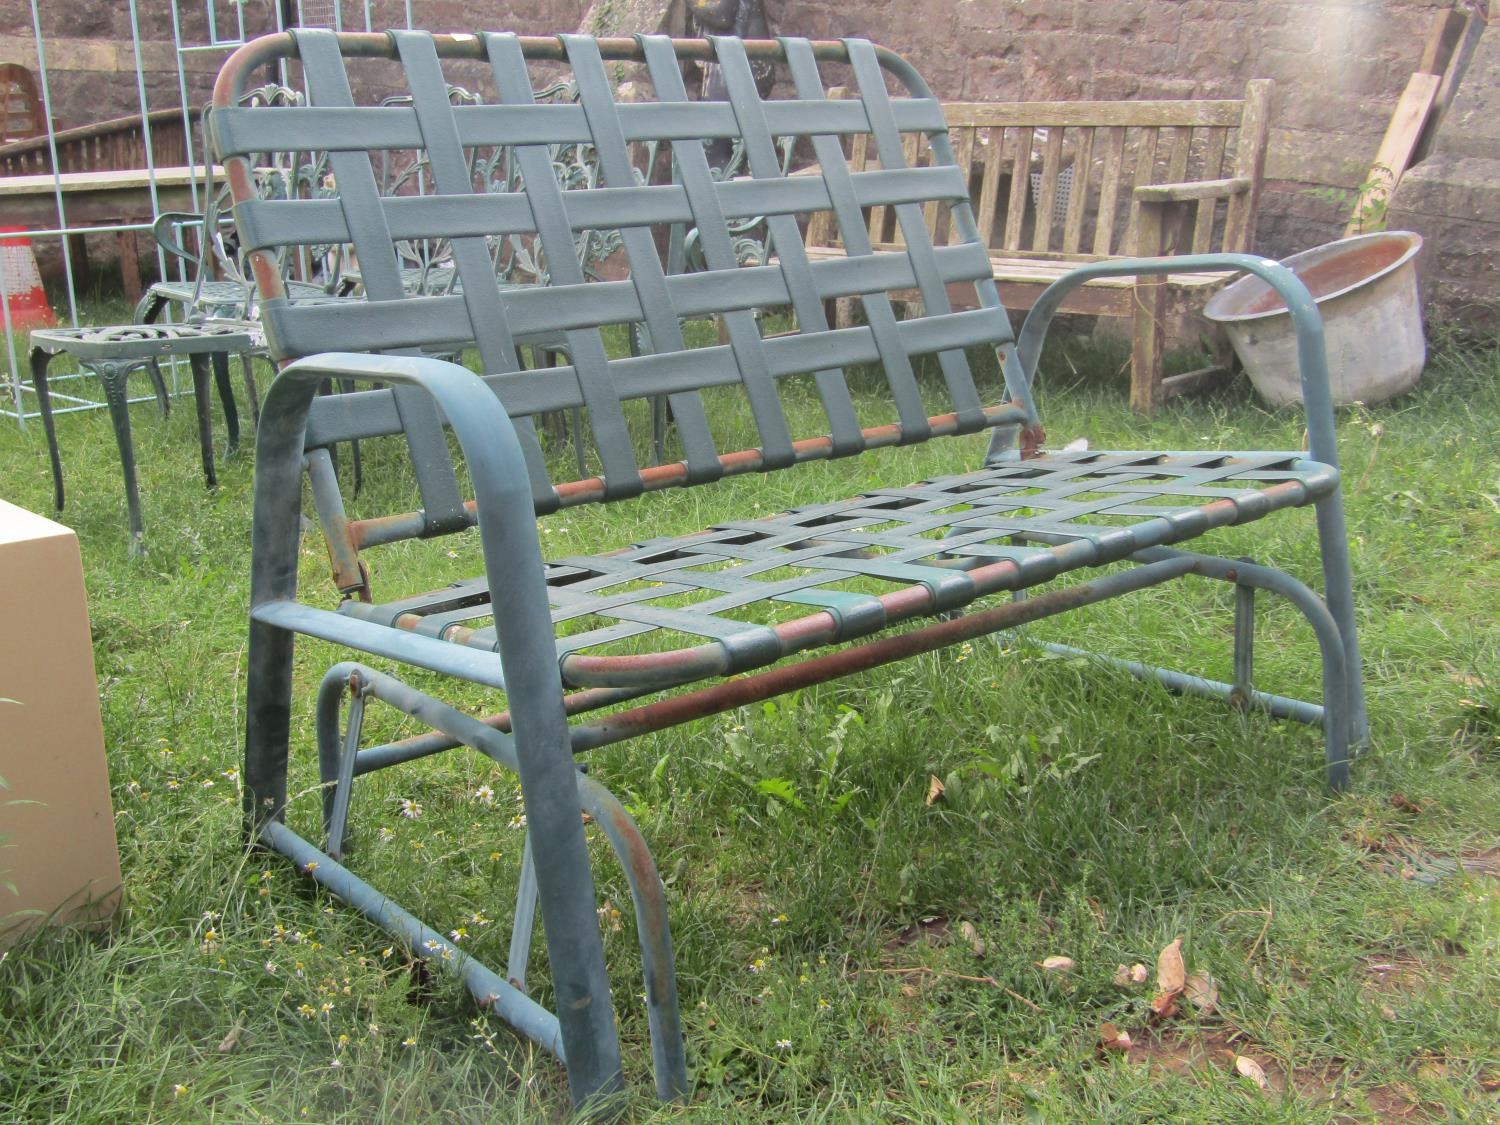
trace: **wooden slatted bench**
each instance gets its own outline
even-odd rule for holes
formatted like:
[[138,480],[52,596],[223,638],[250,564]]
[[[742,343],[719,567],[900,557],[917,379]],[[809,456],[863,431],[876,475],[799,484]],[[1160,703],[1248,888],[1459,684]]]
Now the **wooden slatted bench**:
[[[217,84],[211,130],[235,197],[235,220],[261,290],[269,348],[283,368],[268,392],[258,430],[244,780],[247,833],[400,939],[413,955],[454,970],[482,1005],[564,1060],[577,1104],[612,1099],[624,1082],[611,993],[582,811],[618,855],[634,901],[658,1094],[683,1097],[687,1079],[664,887],[632,817],[579,758],[590,750],[1189,575],[1227,581],[1237,589],[1233,683],[1155,671],[1167,685],[1321,725],[1329,783],[1340,785],[1365,727],[1327,372],[1317,311],[1302,284],[1277,264],[1242,255],[1096,263],[1066,277],[1038,298],[1018,339],[1001,304],[939,104],[909,64],[865,42],[620,39],[348,34],[305,30],[254,41],[231,56]],[[1279,287],[1298,326],[1311,451],[1048,451],[1029,380],[1049,320],[1078,282],[1177,269],[1249,269]],[[518,774],[528,829],[508,965],[491,969],[356,874],[347,825],[392,803],[355,800],[367,775],[466,747]],[[882,486],[765,516],[547,559],[537,521],[582,504],[653,501],[653,493],[855,455]],[[1251,622],[1256,590],[1283,594],[1310,622],[1322,655],[1321,703],[1265,693],[1251,681]],[[1224,527],[1304,508],[1315,513],[1326,600],[1282,570],[1187,549]],[[319,305],[287,300],[279,260],[289,248],[351,242],[360,263],[366,299]],[[451,535],[476,535],[484,568],[427,590],[378,590],[367,562],[382,544],[425,539],[440,573],[455,566]],[[372,487],[347,507],[331,450],[349,440],[394,443],[418,496],[373,510]],[[280,146],[327,156],[336,186],[328,198],[262,199],[253,178],[257,155]],[[984,460],[971,471],[911,483],[891,447],[964,435]],[[416,238],[445,239],[461,284],[441,295],[403,288],[399,245]],[[298,585],[305,476],[329,552],[337,597]],[[591,445],[584,476],[540,441],[534,418],[555,410],[581,410]],[[239,105],[255,74],[295,56],[308,87],[302,106]],[[423,150],[434,191],[382,199],[374,171],[383,152]],[[497,239],[536,239],[551,268],[536,286],[503,287],[493,264]],[[578,231],[617,230],[630,272],[589,280],[573,249]],[[728,102],[690,102],[681,75],[685,57],[719,63]],[[598,180],[566,191],[551,166],[558,144],[590,145]],[[444,64],[487,65],[495,86],[476,104],[451,103]],[[810,258],[802,235],[808,216],[829,212],[848,235],[845,255]],[[509,147],[520,176],[488,191],[469,175],[475,148]],[[532,928],[540,911],[555,1005],[545,1009],[527,990]],[[646,465],[652,398],[671,402],[675,459]],[[407,106],[356,104],[370,68],[388,83],[394,61],[413,98]],[[677,275],[663,268],[663,248],[686,226],[697,230],[703,269]],[[703,140],[743,143],[749,175],[724,181],[711,174]],[[609,76],[624,61],[647,66],[655,98],[617,103]],[[567,338],[567,364],[524,371],[518,346],[559,332]],[[294,674],[294,650],[310,638],[334,647],[318,690]],[[629,152],[654,140],[673,156],[667,182],[641,184]],[[863,211],[892,207],[905,237],[895,248],[871,248]],[[732,231],[762,215],[775,258],[742,260]],[[776,144],[790,138],[811,147],[822,174],[787,174]],[[786,68],[789,97],[761,99],[752,66],[764,60]],[[403,714],[407,736],[387,742],[363,723],[375,703]],[[535,92],[564,69],[577,85],[578,104],[536,104]],[[857,297],[866,323],[830,327],[824,302]],[[829,99],[823,66],[853,70],[856,96]],[[842,157],[850,141],[878,150],[882,167],[851,170]],[[302,729],[317,746],[317,783],[292,754]],[[790,308],[796,331],[763,329],[757,308]],[[724,338],[683,332],[685,320],[719,317]],[[904,136],[932,146],[926,167],[907,166]],[[956,232],[936,246],[925,235],[924,210]],[[467,346],[480,373],[432,356]],[[364,390],[319,397],[328,380],[356,380]],[[473,716],[476,692],[495,698],[493,715]]]
[[[1011,309],[1025,310],[1061,275],[1085,262],[1179,253],[1250,252],[1263,173],[1272,82],[1252,79],[1242,99],[1206,100],[943,103],[952,154],[967,177],[978,227],[985,240],[1002,301]],[[1164,397],[1200,382],[1218,368],[1163,378],[1164,331],[1168,323],[1184,323],[1224,281],[1224,274],[1183,269],[1162,277],[1104,276],[1071,293],[1062,311],[1132,320],[1132,407],[1149,413]],[[876,247],[898,245],[902,237],[890,208],[870,209],[868,234]],[[809,245],[842,254],[836,227],[825,215],[809,231]],[[875,150],[855,137],[849,148],[850,167],[860,171],[875,165]],[[928,224],[939,243],[960,236],[929,207]],[[906,156],[909,163],[926,164],[931,147],[910,137]]]

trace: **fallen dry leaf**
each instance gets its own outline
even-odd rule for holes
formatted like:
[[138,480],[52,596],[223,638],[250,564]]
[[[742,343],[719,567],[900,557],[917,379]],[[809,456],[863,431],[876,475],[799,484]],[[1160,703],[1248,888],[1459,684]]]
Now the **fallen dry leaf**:
[[928,788],[924,800],[925,806],[931,806],[945,795],[945,787],[942,781],[935,775],[930,775]]
[[1403,792],[1395,792],[1390,798],[1390,805],[1399,811],[1415,814],[1421,814],[1424,810],[1424,806],[1419,802],[1408,797]]
[[1158,994],[1151,1003],[1152,1011],[1158,1019],[1165,1020],[1176,1014],[1178,993],[1174,992]]
[[1264,1090],[1269,1088],[1269,1081],[1262,1066],[1252,1058],[1242,1055],[1236,1055],[1234,1062],[1234,1068],[1238,1074],[1255,1082],[1257,1086]]
[[1132,1040],[1128,1032],[1121,1031],[1114,1023],[1106,1022],[1099,1027],[1099,1037],[1102,1048],[1107,1051],[1128,1052],[1132,1045]]
[[1075,966],[1074,960],[1066,956],[1054,955],[1046,958],[1038,964],[1044,971],[1053,972],[1067,972]]
[[1158,987],[1163,993],[1174,994],[1182,991],[1186,983],[1186,970],[1181,951],[1181,938],[1177,938],[1160,952],[1157,963],[1157,979]]
[[1211,974],[1201,970],[1195,972],[1188,977],[1185,984],[1185,997],[1203,1015],[1212,1014],[1217,1008],[1219,1000],[1219,991],[1217,983]]
[[1117,987],[1123,988],[1128,987],[1132,984],[1130,968],[1123,964],[1118,964],[1111,982]]
[[973,924],[964,920],[960,925],[959,930],[961,936],[969,945],[974,957],[983,957],[986,951],[986,944]]
[[947,935],[950,924],[949,918],[939,916],[925,916],[906,926],[894,937],[885,943],[884,949],[894,950],[906,947],[918,941],[941,942]]
[[228,1032],[220,1042],[217,1049],[219,1053],[228,1053],[233,1051],[238,1044],[244,1030],[244,1016],[242,1012],[237,1016]]

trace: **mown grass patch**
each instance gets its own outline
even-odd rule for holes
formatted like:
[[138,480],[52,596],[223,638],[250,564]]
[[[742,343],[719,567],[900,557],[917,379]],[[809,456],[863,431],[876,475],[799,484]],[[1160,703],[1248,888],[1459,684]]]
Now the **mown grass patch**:
[[[649,1061],[633,925],[623,878],[600,866],[601,912],[638,1120],[785,1121],[1484,1119],[1498,1109],[1497,896],[1488,856],[1500,833],[1500,350],[1444,342],[1414,394],[1339,417],[1373,741],[1344,796],[1323,791],[1318,732],[1192,700],[1011,640],[976,643],[595,753],[592,768],[637,814],[668,884],[695,1092],[687,1107],[658,1107],[646,1096]],[[313,890],[285,864],[243,851],[237,813],[252,456],[223,465],[217,491],[202,488],[188,399],[163,423],[144,405],[135,420],[149,552],[130,560],[114,441],[103,411],[61,418],[71,525],[82,543],[126,889],[124,920],[112,936],[48,935],[18,945],[0,963],[0,1109],[28,1121],[528,1121],[566,1117],[562,1069],[480,1016],[459,989]],[[366,874],[500,965],[523,836],[512,780],[481,759],[447,754],[368,781],[354,847]],[[1128,413],[1118,351],[1071,339],[1048,355],[1040,388],[1054,443],[1085,435],[1096,448],[1297,448],[1300,419],[1256,406],[1245,383],[1169,403],[1153,420]],[[549,518],[543,546],[555,556],[976,465],[980,439],[895,449],[876,475],[864,457]],[[1036,627],[1037,636],[1228,674],[1228,594],[1208,583],[1152,591]],[[1315,646],[1296,615],[1267,600],[1259,620],[1260,681],[1274,690],[1316,692]],[[478,571],[477,543],[463,540],[373,552],[377,581],[414,589]],[[1254,554],[1314,579],[1318,554],[1309,516],[1234,528],[1215,540],[1221,554]],[[51,487],[40,426],[0,426],[6,499],[46,513]],[[1188,969],[1213,976],[1218,1002],[1161,1019],[1152,1012],[1157,952],[1180,936]],[[376,508],[407,486],[394,455],[365,450],[366,503]],[[293,819],[310,833],[319,801],[303,714]],[[305,546],[303,589],[333,605],[315,534]],[[303,645],[298,682],[313,686],[332,652]],[[1128,1051],[1105,1048],[1104,1024],[1132,1037]],[[403,719],[373,710],[383,733],[404,731]],[[1267,1085],[1234,1069],[1237,1057],[1255,1061]],[[470,689],[459,700],[494,710],[498,702]]]

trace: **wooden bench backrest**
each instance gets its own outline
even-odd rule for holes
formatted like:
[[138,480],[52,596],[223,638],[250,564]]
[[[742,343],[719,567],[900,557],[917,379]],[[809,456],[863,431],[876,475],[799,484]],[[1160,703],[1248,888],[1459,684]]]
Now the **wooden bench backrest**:
[[[1178,101],[1006,102],[943,103],[950,143],[957,165],[967,170],[978,227],[992,251],[1052,258],[1096,258],[1135,254],[1133,190],[1143,185],[1194,183],[1239,177],[1251,180],[1252,188],[1217,207],[1211,202],[1199,209],[1190,244],[1177,249],[1193,253],[1249,251],[1267,137],[1270,81],[1252,80],[1243,99]],[[877,246],[900,240],[886,208],[874,208],[869,214],[868,233]],[[861,171],[875,156],[857,137],[848,151],[851,167]],[[928,161],[930,148],[909,136],[907,162],[919,165]],[[941,243],[951,235],[937,212],[929,209],[928,226]],[[813,230],[812,244],[828,244],[832,231],[821,225]]]
[[[1003,347],[1012,335],[973,225],[961,172],[941,156],[947,133],[938,102],[902,60],[865,43],[712,41],[729,89],[729,103],[689,102],[681,74],[682,57],[710,51],[705,41],[480,36],[368,35],[306,31],[271,37],[242,57],[257,66],[296,55],[306,76],[306,105],[291,107],[237,105],[251,66],[221,76],[211,120],[215,144],[236,193],[236,222],[266,297],[261,314],[277,361],[337,350],[442,353],[477,346],[483,374],[518,426],[538,511],[607,499],[1034,418],[1024,380],[1006,363],[1007,389],[982,395],[964,349]],[[429,535],[471,523],[434,408],[420,391],[365,390],[318,400],[309,424],[310,446],[403,431],[412,447],[423,509],[362,538]],[[367,299],[317,304],[287,303],[272,254],[288,246],[352,243]],[[332,176],[322,199],[264,199],[253,188],[254,154],[292,144],[304,151],[327,150]],[[581,480],[551,480],[531,418],[556,410],[582,412],[598,472]],[[436,295],[404,292],[395,247],[420,238],[444,240],[460,277],[456,292]],[[586,280],[571,244],[580,231],[618,229],[629,274],[622,280]],[[421,150],[436,193],[381,198],[375,172],[381,152]],[[683,460],[664,466],[644,465],[641,400],[657,395],[669,400]],[[496,246],[516,234],[536,239],[551,268],[543,283],[515,287],[496,280]],[[848,258],[808,262],[801,234],[808,213],[828,212],[851,234]],[[753,417],[755,447],[724,446],[719,431],[726,411],[705,409],[704,392],[738,393],[741,413]],[[743,138],[751,174],[725,183],[710,175],[702,140]],[[764,215],[773,262],[738,268],[730,224]],[[907,246],[881,254],[863,245],[863,207],[889,207],[905,231]],[[472,149],[498,145],[512,148],[521,183],[473,183]],[[708,269],[668,277],[659,251],[666,237],[693,228]],[[558,146],[589,146],[601,172],[597,183],[561,185],[555,165]],[[876,364],[887,393],[874,420],[853,401],[846,370]],[[657,94],[652,101],[616,102],[611,85],[627,64],[644,63]],[[670,182],[643,184],[630,152],[653,141],[673,155]],[[814,393],[823,409],[817,432],[793,432],[780,398],[787,393]],[[445,63],[469,58],[465,84],[474,89],[476,70],[491,83],[476,105],[450,100]],[[861,299],[868,324],[836,330],[825,321],[824,303],[839,296]],[[824,175],[787,174],[775,143],[793,136],[824,169]],[[902,136],[934,133],[940,157],[921,169],[904,168]],[[923,234],[924,205],[951,214],[951,227],[971,234],[935,248]],[[780,98],[761,99],[755,88],[752,58],[776,50]],[[562,367],[522,370],[518,347],[547,341],[566,352]],[[561,72],[578,84],[578,104],[534,104],[534,94]],[[854,76],[855,97],[830,101],[819,65],[832,62]],[[790,305],[799,330],[778,336],[765,331],[754,310]],[[411,104],[356,104],[375,81],[402,84]],[[852,143],[882,154],[884,167],[849,172],[840,147]],[[602,329],[632,330],[646,354],[610,354]],[[683,333],[684,320],[718,317],[726,343]],[[969,310],[951,312],[948,287],[965,288]],[[923,300],[900,310],[889,295],[916,290]]]

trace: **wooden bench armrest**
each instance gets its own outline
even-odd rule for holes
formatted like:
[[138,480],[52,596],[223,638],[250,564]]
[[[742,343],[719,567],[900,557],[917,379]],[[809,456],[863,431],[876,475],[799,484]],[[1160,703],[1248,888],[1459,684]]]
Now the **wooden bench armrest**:
[[1233,177],[1224,179],[1174,184],[1144,185],[1134,188],[1134,198],[1141,203],[1166,203],[1210,199],[1225,199],[1248,193],[1254,184],[1250,177]]

